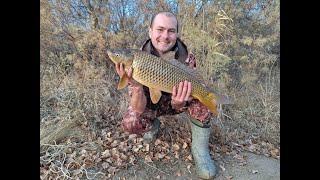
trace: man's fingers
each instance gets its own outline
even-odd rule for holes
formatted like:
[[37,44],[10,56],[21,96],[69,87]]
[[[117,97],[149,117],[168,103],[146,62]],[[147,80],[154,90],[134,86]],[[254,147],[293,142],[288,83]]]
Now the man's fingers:
[[120,76],[120,63],[116,63],[115,66],[116,64],[116,71]]
[[132,68],[129,68],[128,72],[127,73],[128,77],[131,77],[132,75]]
[[176,86],[173,86],[172,94],[172,98],[175,98],[177,93],[176,92]]
[[122,63],[120,63],[120,73],[121,71],[123,75],[124,73],[124,68]]
[[188,82],[186,81],[183,82],[183,87],[181,95],[179,98],[180,98],[180,101],[184,101],[185,99],[186,93],[187,95],[188,86]]
[[180,82],[178,88],[177,96],[179,99],[182,93],[183,86],[183,82]]
[[187,89],[188,89],[185,97],[185,101],[187,101],[191,98],[190,97],[192,91],[192,87],[191,82],[188,82],[187,85]]
[[120,77],[124,75],[122,74],[126,73],[124,71],[123,64],[121,63],[116,63],[116,70],[118,74]]

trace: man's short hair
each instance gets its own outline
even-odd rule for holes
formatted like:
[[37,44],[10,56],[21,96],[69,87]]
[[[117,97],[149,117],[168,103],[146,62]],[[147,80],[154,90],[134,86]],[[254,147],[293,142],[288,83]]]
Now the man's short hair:
[[153,15],[151,19],[150,27],[152,27],[155,17],[160,14],[166,15],[168,17],[174,17],[175,18],[177,23],[177,27],[176,28],[178,33],[178,21],[176,17],[173,13],[165,11],[161,11],[163,12],[159,12]]

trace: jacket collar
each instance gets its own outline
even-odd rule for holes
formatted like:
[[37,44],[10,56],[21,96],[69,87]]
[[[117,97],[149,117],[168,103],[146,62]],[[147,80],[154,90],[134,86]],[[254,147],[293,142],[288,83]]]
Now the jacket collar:
[[[188,52],[187,47],[178,37],[175,45],[174,45],[170,51],[174,51],[175,53],[175,59],[179,60],[180,62],[184,63],[188,56]],[[148,39],[143,45],[140,49],[149,53],[159,57],[159,54],[155,50],[153,45],[152,44],[151,39]]]

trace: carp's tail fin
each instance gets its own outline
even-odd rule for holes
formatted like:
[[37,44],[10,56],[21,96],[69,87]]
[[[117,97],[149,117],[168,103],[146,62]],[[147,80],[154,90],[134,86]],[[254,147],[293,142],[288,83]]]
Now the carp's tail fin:
[[217,115],[218,113],[217,108],[217,104],[216,97],[213,93],[209,93],[207,96],[202,99],[199,99],[199,101],[205,105],[213,114]]
[[220,104],[234,104],[234,99],[231,98],[231,97],[224,95],[218,94],[214,95],[216,96],[217,103]]
[[201,100],[199,98],[200,102],[202,102],[213,114],[217,115],[218,114],[217,105],[220,104],[233,104],[233,100],[230,98],[226,96],[222,95],[215,94],[213,93],[209,93],[206,97]]

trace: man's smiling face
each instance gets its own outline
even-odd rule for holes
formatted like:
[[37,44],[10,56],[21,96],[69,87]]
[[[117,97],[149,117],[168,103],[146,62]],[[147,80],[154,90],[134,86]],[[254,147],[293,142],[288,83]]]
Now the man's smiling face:
[[160,55],[164,54],[165,53],[171,49],[175,44],[178,36],[177,29],[177,22],[175,18],[173,17],[169,17],[164,14],[158,14],[155,18],[152,24],[152,27],[149,28],[149,35],[151,39],[153,45]]

